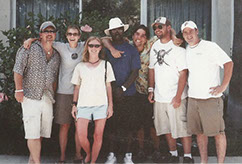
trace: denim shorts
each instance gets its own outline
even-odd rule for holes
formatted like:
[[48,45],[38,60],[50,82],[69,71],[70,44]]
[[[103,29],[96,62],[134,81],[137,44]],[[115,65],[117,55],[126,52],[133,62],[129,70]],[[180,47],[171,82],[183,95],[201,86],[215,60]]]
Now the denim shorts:
[[90,106],[78,107],[77,111],[78,109],[77,115],[77,119],[80,118],[84,118],[90,120],[94,120],[103,119],[107,118],[107,110],[108,106],[106,105],[103,105],[99,106],[94,106],[88,107]]

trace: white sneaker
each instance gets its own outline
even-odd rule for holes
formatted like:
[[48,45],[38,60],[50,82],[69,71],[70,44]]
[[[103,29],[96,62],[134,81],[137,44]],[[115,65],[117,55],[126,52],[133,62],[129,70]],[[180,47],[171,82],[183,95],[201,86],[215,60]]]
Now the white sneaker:
[[124,159],[124,163],[127,164],[134,164],[132,160],[132,153],[126,153]]
[[107,158],[107,162],[106,160],[105,164],[113,164],[117,162],[117,158],[115,156],[113,152],[110,152]]

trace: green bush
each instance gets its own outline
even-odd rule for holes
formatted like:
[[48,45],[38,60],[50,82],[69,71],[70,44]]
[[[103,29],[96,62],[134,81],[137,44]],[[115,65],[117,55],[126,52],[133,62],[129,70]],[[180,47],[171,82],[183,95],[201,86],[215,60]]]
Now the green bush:
[[[0,81],[0,92],[3,92],[8,95],[9,99],[10,100],[0,103],[0,146],[0,153],[15,154],[27,153],[26,141],[24,139],[24,132],[22,120],[22,112],[20,103],[17,102],[14,97],[14,92],[15,88],[13,74],[13,65],[14,67],[16,53],[18,49],[23,43],[24,40],[31,37],[38,37],[39,29],[42,22],[47,20],[41,14],[35,15],[32,13],[28,13],[28,18],[26,21],[27,27],[19,27],[2,32],[7,38],[7,46],[0,40],[0,72],[3,77]],[[95,10],[83,13],[83,18],[81,23],[78,15],[74,19],[70,17],[70,13],[60,14],[62,15],[58,18],[51,17],[47,19],[51,21],[56,25],[58,31],[56,40],[66,42],[65,34],[67,26],[71,24],[75,24],[80,26],[87,24],[91,26],[93,30],[89,35],[83,33],[81,39],[86,40],[88,36],[104,36],[104,30],[108,28],[109,19],[115,15],[104,16],[102,12]],[[128,17],[120,16],[124,23],[129,23],[125,20],[134,20],[134,16],[130,15]],[[127,37],[132,30],[131,26],[129,30],[126,35]]]
[[[25,148],[24,132],[23,130],[21,105],[15,100],[14,96],[15,84],[14,86],[13,67],[15,62],[15,58],[18,48],[22,45],[24,40],[30,37],[38,37],[39,28],[42,22],[46,20],[43,16],[39,14],[36,18],[32,13],[28,13],[29,18],[26,21],[28,25],[27,27],[19,27],[2,32],[7,38],[7,45],[2,44],[4,43],[0,39],[0,71],[1,75],[0,86],[0,92],[4,92],[9,97],[9,101],[3,101],[0,105],[0,143],[1,141],[0,153],[5,153],[9,154],[22,153],[20,152],[26,153],[26,151],[23,151],[23,147]],[[51,20],[56,26],[58,30],[58,35],[57,39],[61,41],[66,41],[65,32],[68,25],[73,24],[81,25],[79,22],[79,16],[74,19],[70,19],[69,13],[65,13],[58,18],[51,17],[47,20]],[[94,26],[94,28],[101,26],[99,24]],[[94,34],[99,35],[98,31],[95,31]],[[97,18],[94,18],[90,20],[94,20]],[[92,12],[90,15],[94,15]],[[86,20],[87,23],[89,20]]]

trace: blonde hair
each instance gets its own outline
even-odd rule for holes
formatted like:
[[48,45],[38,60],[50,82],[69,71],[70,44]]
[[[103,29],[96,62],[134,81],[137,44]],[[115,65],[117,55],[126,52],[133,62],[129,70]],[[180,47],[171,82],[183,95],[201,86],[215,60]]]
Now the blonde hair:
[[98,55],[100,59],[105,59],[105,54],[103,48],[103,44],[100,38],[95,36],[90,36],[92,37],[89,37],[85,43],[84,49],[82,55],[82,60],[83,62],[87,62],[89,61],[89,57],[88,46],[89,42],[94,41],[92,40],[97,40],[100,44],[102,47],[102,48],[99,53],[99,55]]

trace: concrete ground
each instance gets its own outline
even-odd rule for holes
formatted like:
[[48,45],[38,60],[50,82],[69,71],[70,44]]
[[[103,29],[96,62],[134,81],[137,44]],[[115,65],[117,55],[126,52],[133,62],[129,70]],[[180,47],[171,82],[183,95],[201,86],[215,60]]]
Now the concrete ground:
[[[0,164],[10,164],[27,163],[28,161],[28,157],[26,156],[7,155],[0,155]],[[233,156],[234,157],[229,156],[225,158],[225,163],[242,163],[242,158],[240,155],[239,157]],[[43,156],[42,159],[42,163],[50,163],[54,164],[57,163],[58,159],[57,157],[53,157]],[[216,163],[216,157],[212,156],[210,156],[208,160],[208,163]],[[195,163],[199,163],[200,159],[200,157],[196,156],[194,157]],[[72,163],[72,159],[67,159],[67,163]],[[146,163],[152,163],[152,160],[147,159]],[[182,159],[180,156],[180,161],[182,161]]]

